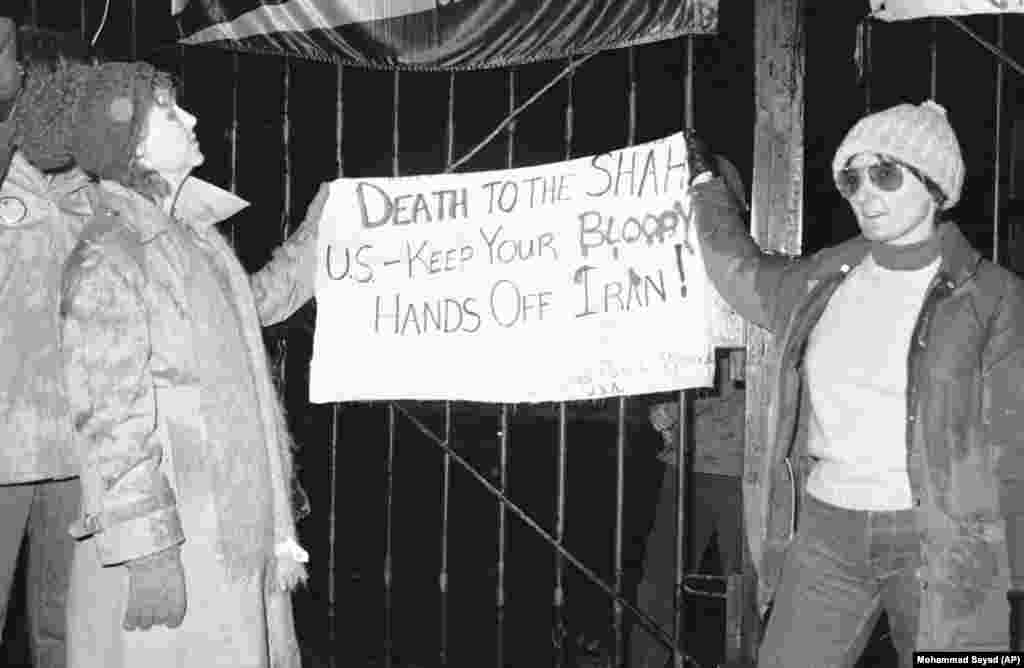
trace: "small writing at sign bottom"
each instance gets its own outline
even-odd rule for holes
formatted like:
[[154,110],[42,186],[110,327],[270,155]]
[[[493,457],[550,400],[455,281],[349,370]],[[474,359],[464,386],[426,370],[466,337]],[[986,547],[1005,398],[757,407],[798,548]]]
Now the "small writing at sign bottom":
[[930,665],[950,665],[955,666],[959,665],[978,666],[1024,666],[1024,653],[1014,652],[915,652],[913,664],[917,666]]

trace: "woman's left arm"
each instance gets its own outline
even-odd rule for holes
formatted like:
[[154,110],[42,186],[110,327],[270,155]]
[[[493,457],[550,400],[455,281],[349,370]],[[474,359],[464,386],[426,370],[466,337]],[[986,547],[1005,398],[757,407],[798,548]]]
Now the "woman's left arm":
[[280,322],[288,318],[314,296],[316,269],[318,226],[329,191],[324,183],[307,210],[305,218],[296,231],[279,247],[274,251],[272,259],[262,268],[249,277],[261,323],[266,326]]
[[1007,545],[1012,584],[1012,588],[1024,590],[1024,282],[1012,277],[1009,288],[998,306],[983,357],[984,424],[988,442],[995,456],[995,470],[998,481],[999,505],[1007,527]]

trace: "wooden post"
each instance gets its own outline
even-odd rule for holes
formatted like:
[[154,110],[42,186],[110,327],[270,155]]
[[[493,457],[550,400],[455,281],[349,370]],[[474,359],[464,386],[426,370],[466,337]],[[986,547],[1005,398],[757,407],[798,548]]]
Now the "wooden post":
[[[798,255],[801,250],[803,186],[803,115],[804,49],[803,0],[755,0],[755,96],[756,110],[751,214],[753,235],[763,250]],[[744,624],[743,653],[746,660],[754,659],[760,640],[760,609],[754,563],[760,559],[764,529],[754,485],[769,475],[762,456],[773,434],[769,433],[772,422],[770,411],[771,389],[768,384],[775,358],[772,341],[767,332],[748,324],[746,335],[747,359],[746,390],[746,430],[744,476],[744,520],[747,538],[744,560]]]

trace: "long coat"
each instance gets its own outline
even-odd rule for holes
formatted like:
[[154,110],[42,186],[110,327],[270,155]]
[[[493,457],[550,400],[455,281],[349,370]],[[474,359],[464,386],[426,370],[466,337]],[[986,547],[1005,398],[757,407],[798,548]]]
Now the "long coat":
[[[93,191],[96,218],[87,226],[65,269],[62,307],[65,372],[82,462],[83,520],[74,530],[82,539],[76,552],[68,605],[70,666],[213,666],[299,668],[289,595],[278,581],[281,548],[297,549],[290,497],[291,444],[268,369],[260,328],[259,298],[266,322],[285,317],[312,295],[316,216],[311,215],[253,284],[214,225],[247,205],[241,199],[192,177],[186,182],[171,218],[145,198],[114,183],[104,182]],[[127,593],[126,561],[181,544],[189,607],[181,628],[130,632],[121,631]],[[310,211],[318,213],[323,198],[319,196]]]
[[89,181],[79,170],[46,177],[26,161],[20,153],[15,153],[0,192],[0,375],[0,484],[22,483],[71,477],[78,474],[59,348],[59,309],[62,268],[92,210],[85,194]]
[[[908,384],[905,440],[908,470],[923,561],[918,576],[922,590],[918,647],[924,649],[988,647],[995,649],[1008,646],[1008,552],[1005,523],[1020,523],[1024,505],[1024,281],[981,257],[952,222],[939,226],[942,260],[937,274],[928,289],[912,335],[907,361]],[[808,337],[836,288],[869,251],[869,242],[861,236],[806,258],[795,259],[763,253],[752,240],[719,178],[693,187],[693,210],[708,273],[720,293],[744,318],[774,334],[774,346],[767,363],[770,439],[749,442],[744,465],[744,502],[748,541],[757,566],[762,603],[770,601],[777,585],[784,553],[795,532],[798,503],[811,462],[807,452],[806,424],[810,413],[801,362]]]

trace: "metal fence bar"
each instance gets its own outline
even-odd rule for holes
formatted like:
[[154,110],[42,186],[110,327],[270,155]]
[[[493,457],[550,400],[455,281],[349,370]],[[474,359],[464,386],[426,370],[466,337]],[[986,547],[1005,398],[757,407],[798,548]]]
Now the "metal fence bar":
[[[231,52],[232,79],[231,102],[231,124],[229,132],[229,166],[230,170],[229,179],[229,187],[231,191],[237,194],[238,182],[237,178],[238,156],[239,122],[239,93],[240,57],[237,52]],[[232,226],[232,240],[234,243],[234,226]]]
[[[448,666],[449,603],[448,574],[449,540],[449,509],[451,489],[451,457],[446,451],[443,456],[442,473],[441,546],[439,584],[440,605],[439,634],[439,666]],[[446,141],[445,164],[450,165],[454,157],[456,74],[453,70],[449,75],[449,92],[446,125]],[[445,441],[451,443],[452,433],[452,407],[450,401],[445,401]]]
[[446,124],[446,134],[445,163],[446,167],[450,167],[454,160],[455,134],[455,110],[456,88],[456,74],[454,71],[449,74],[449,93]]
[[[281,142],[283,165],[281,180],[282,192],[282,207],[279,225],[279,242],[283,242],[289,237],[289,224],[291,215],[292,170],[291,159],[291,94],[292,60],[286,56],[283,60],[282,77],[282,95],[280,112],[282,121],[281,130]],[[274,355],[275,378],[282,396],[286,385],[288,340],[286,333],[274,342]]]
[[[395,419],[395,403],[388,403],[388,446],[386,470],[386,500],[385,597],[385,668],[391,668],[393,664],[394,643],[392,623],[393,571],[392,555],[393,541],[392,535],[393,527],[393,482],[396,430]],[[392,143],[392,176],[400,176],[400,133],[399,120],[400,98],[400,71],[395,70],[393,74],[393,97],[392,118],[393,122]]]
[[[1005,84],[1005,62],[997,58],[994,107],[995,114],[994,125],[994,176],[993,199],[993,243],[992,258],[994,263],[999,264],[1000,260],[1001,238],[1001,231],[1002,161],[1002,155],[1003,91]],[[1004,16],[1000,14],[996,18],[997,46],[1001,51],[1004,46]]]
[[384,567],[384,664],[385,668],[393,668],[394,641],[392,623],[393,583],[393,561],[392,557],[393,541],[393,480],[396,433],[395,406],[392,402],[387,407],[387,423],[388,431],[385,473],[385,544]]
[[[565,533],[567,426],[567,402],[561,401],[558,405],[558,422],[556,472],[556,503],[554,513],[554,536],[558,545],[563,546]],[[556,549],[555,557],[553,616],[553,641],[555,652],[553,668],[562,668],[566,659],[565,596],[565,586],[564,577],[565,561]],[[568,58],[570,74],[566,76],[566,88],[567,94],[564,118],[564,160],[571,160],[573,153],[574,125],[574,94],[573,57]]]
[[[449,513],[451,482],[451,457],[446,451],[443,456],[442,465],[441,534],[441,550],[440,559],[439,588],[440,609],[439,614],[439,666],[448,666],[448,587],[449,525]],[[446,442],[451,442],[452,432],[451,417],[451,401],[445,401],[444,431]]]
[[684,72],[684,123],[687,128],[692,128],[694,123],[694,36],[688,36],[684,39],[686,58],[686,66]]
[[336,551],[337,539],[337,453],[340,442],[340,404],[334,402],[331,407],[331,427],[327,469],[328,489],[328,543],[327,566],[327,629],[328,667],[332,668],[336,667],[337,627],[337,579],[336,575],[337,561]]
[[291,216],[292,182],[293,174],[291,152],[291,89],[293,61],[289,58],[284,58],[284,64],[282,76],[282,108],[281,113],[282,125],[283,172],[282,177],[282,211],[280,225],[281,242],[285,241],[289,235],[289,227]]
[[[567,402],[561,401],[558,410],[558,434],[556,472],[556,496],[554,538],[557,547],[563,547],[565,535],[566,481],[567,431]],[[566,659],[565,601],[565,585],[564,578],[565,560],[556,548],[555,558],[553,617],[553,636],[556,653],[553,668],[562,668]]]
[[393,74],[393,101],[392,118],[393,122],[392,145],[392,176],[397,177],[400,175],[400,134],[399,119],[401,71],[395,70]]
[[[616,455],[615,508],[613,550],[612,579],[615,596],[612,603],[613,647],[614,667],[622,664],[624,650],[623,633],[623,609],[620,600],[622,594],[623,576],[623,565],[622,560],[624,521],[624,487],[626,432],[626,417],[627,396],[618,396],[616,404]],[[627,64],[627,146],[635,145],[637,133],[637,95],[638,83],[636,63],[636,47],[630,47],[626,50]]]
[[338,178],[344,175],[344,153],[343,149],[344,127],[344,100],[343,89],[345,66],[340,64],[336,66],[335,99],[335,119],[336,123],[335,130],[335,155],[337,174]]
[[[685,516],[687,509],[686,498],[687,488],[686,481],[688,466],[686,455],[688,424],[688,404],[689,392],[681,389],[678,393],[679,413],[676,466],[676,527],[673,602],[674,600],[672,658],[674,667],[683,668],[685,653],[679,650],[685,625],[686,617],[684,594],[684,580],[688,563],[688,536],[686,530]],[[684,39],[685,49],[684,92],[684,125],[693,128],[695,115],[694,94],[694,37],[688,36]]]
[[637,121],[637,93],[636,58],[635,47],[628,47],[627,52],[627,129],[626,146],[632,146],[636,143]]
[[[499,504],[498,527],[498,546],[496,618],[496,666],[500,668],[505,667],[504,636],[505,610],[505,575],[507,540],[507,510],[505,504]],[[499,464],[500,488],[503,493],[507,492],[508,480],[507,476],[509,432],[509,405],[502,403],[500,410],[500,460]],[[514,118],[506,125],[506,166],[511,169],[515,164],[515,147],[518,122]],[[508,111],[510,116],[515,112],[517,92],[517,70],[512,68],[508,70]]]
[[[238,52],[231,52],[232,73],[231,84],[231,123],[228,136],[229,150],[229,190],[238,195],[238,161],[239,127],[239,93],[240,61]],[[237,249],[237,227],[232,221],[227,224],[229,240],[233,248]]]
[[675,572],[673,597],[674,603],[673,626],[673,663],[676,668],[683,668],[683,658],[678,648],[685,622],[685,602],[683,596],[684,579],[687,563],[685,510],[686,474],[687,461],[686,456],[687,426],[687,393],[682,390],[678,392],[679,416],[676,462],[676,532],[674,549],[675,555]]
[[574,127],[574,116],[575,112],[574,105],[574,70],[573,66],[574,62],[572,56],[568,60],[569,65],[568,69],[569,73],[566,77],[566,88],[567,94],[564,118],[564,159],[568,160],[572,159],[573,153]]
[[614,666],[622,666],[623,654],[623,609],[619,601],[622,595],[623,575],[623,562],[622,558],[624,514],[623,515],[626,432],[626,416],[627,396],[619,396],[617,402],[616,470],[616,486],[615,497],[616,501],[614,535],[613,584],[616,597],[613,601]]
[[938,74],[938,42],[939,44],[938,29],[939,23],[938,19],[931,19],[930,25],[931,31],[929,47],[930,53],[930,98],[934,100],[937,99]]
[[[327,562],[328,576],[327,612],[328,618],[328,668],[335,668],[337,664],[336,653],[338,632],[337,597],[337,581],[335,572],[337,567],[337,552],[338,482],[337,455],[340,442],[339,424],[341,413],[341,405],[336,402],[332,404],[332,433],[330,451],[328,458],[328,549]],[[343,150],[344,122],[343,88],[344,66],[339,64],[336,68],[335,97],[335,153],[337,176],[344,174],[344,154]]]
[[138,60],[138,41],[137,37],[138,15],[138,11],[137,0],[129,0],[130,39],[129,46],[129,56],[131,61]]
[[[499,503],[498,524],[496,603],[496,639],[495,656],[497,668],[505,668],[504,636],[505,608],[505,576],[507,541],[507,510],[505,504]],[[507,493],[508,475],[508,455],[509,427],[508,420],[509,412],[507,404],[502,404],[500,413],[499,452],[499,488],[503,493]]]

